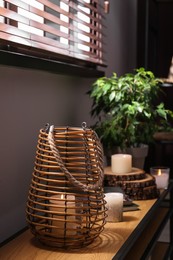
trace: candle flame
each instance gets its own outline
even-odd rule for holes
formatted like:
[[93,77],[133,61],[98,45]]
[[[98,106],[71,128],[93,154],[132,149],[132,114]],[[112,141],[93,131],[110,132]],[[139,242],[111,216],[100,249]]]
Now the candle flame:
[[160,177],[161,173],[161,169],[158,169],[158,174]]

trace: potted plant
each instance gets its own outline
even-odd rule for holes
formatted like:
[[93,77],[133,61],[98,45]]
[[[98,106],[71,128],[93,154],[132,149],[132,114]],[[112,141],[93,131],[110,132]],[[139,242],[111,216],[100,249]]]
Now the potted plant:
[[134,73],[128,73],[119,77],[115,73],[110,77],[102,77],[98,79],[93,83],[92,88],[88,93],[93,101],[91,112],[92,117],[96,117],[97,121],[93,127],[98,134],[102,142],[105,153],[106,155],[109,150],[111,154],[115,153],[114,150],[115,147],[120,147],[122,151],[127,151],[128,148],[145,146],[153,142],[154,140],[153,136],[155,132],[166,130],[171,130],[171,126],[169,122],[169,117],[173,119],[173,112],[165,108],[163,103],[158,103],[158,98],[160,90],[160,86],[161,80],[155,77],[151,71],[147,71],[143,68],[139,68],[134,71]]

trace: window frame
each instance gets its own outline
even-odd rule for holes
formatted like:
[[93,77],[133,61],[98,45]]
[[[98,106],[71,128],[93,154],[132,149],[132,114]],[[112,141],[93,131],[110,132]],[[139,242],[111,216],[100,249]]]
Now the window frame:
[[86,67],[69,63],[62,62],[58,61],[53,61],[46,59],[31,56],[31,55],[17,53],[10,50],[0,50],[0,64],[2,65],[29,69],[38,70],[44,71],[56,74],[68,75],[72,76],[83,77],[92,77],[92,78],[105,76],[105,73],[102,67]]

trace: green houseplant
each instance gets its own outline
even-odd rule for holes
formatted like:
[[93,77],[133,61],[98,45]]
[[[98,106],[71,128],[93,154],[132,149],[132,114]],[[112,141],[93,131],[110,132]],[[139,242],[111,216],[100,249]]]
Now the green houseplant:
[[159,84],[162,80],[157,79],[151,71],[147,71],[143,68],[139,68],[134,71],[134,73],[128,73],[119,77],[115,73],[110,77],[103,77],[96,80],[93,84],[92,89],[88,92],[93,102],[91,110],[91,116],[97,118],[94,128],[98,134],[102,142],[105,151],[108,150],[112,153],[114,147],[120,147],[121,149],[125,149],[129,147],[139,147],[143,144],[150,144],[153,140],[153,136],[155,132],[166,130],[170,130],[171,128],[168,117],[173,118],[173,112],[164,108],[164,104],[158,102],[158,98],[160,90]]

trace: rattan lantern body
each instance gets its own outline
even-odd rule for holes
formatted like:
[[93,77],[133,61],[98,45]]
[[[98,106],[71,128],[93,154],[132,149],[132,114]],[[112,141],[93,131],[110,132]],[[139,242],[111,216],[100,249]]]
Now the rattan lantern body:
[[94,131],[85,127],[81,128],[63,127],[59,128],[51,126],[49,129],[41,129],[39,134],[36,155],[36,159],[29,192],[26,210],[27,221],[32,233],[44,244],[57,247],[69,247],[76,248],[90,244],[102,231],[105,224],[106,212],[104,196],[102,185],[103,179],[103,151],[99,140]]

